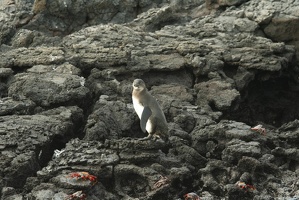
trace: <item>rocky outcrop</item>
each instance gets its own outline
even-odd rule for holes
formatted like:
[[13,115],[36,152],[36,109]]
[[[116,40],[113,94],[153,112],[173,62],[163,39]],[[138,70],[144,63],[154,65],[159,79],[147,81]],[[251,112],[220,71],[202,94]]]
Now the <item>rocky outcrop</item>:
[[[298,198],[299,192],[297,181],[298,171],[298,92],[297,34],[296,23],[298,16],[296,12],[297,2],[281,1],[278,6],[276,1],[239,0],[233,1],[74,1],[11,1],[0,3],[1,46],[0,75],[0,199],[72,199],[84,197],[88,199],[184,199],[184,193],[195,192],[203,199],[267,199]],[[154,140],[143,141],[138,139],[146,136],[139,127],[139,120],[133,109],[131,97],[131,83],[136,78],[142,78],[153,96],[157,98],[166,116],[170,132],[168,141]],[[257,124],[263,125],[252,129]]]
[[[295,1],[291,3],[283,4],[288,1],[282,1],[282,4],[278,5],[276,1],[270,1],[266,3],[257,1],[248,2],[249,6],[244,7],[246,17],[259,23],[263,28],[263,30],[267,37],[268,37],[275,41],[279,41],[284,42],[288,44],[294,45],[298,53],[299,48],[298,44],[298,14],[297,10],[299,6],[299,2]],[[297,57],[299,56],[297,52]],[[277,12],[278,7],[279,11]]]
[[66,141],[75,136],[76,127],[75,123],[82,121],[83,117],[82,110],[77,107],[71,107],[69,108],[61,107],[54,110],[50,110],[43,113],[32,115],[7,115],[1,117],[1,164],[2,184],[12,187],[19,188],[24,186],[27,177],[32,176],[42,167],[46,165],[47,161],[51,156],[51,152],[56,148],[61,148]]

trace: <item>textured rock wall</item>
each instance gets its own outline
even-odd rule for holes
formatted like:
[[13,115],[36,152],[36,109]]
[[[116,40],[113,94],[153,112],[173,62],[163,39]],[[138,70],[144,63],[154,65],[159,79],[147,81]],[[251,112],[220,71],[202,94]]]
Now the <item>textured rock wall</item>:
[[[298,86],[298,16],[297,12],[299,5],[298,1],[218,0],[168,1],[164,0],[146,1],[92,0],[88,1],[2,0],[0,4],[0,153],[0,199],[75,199],[76,194],[80,199],[84,193],[87,199],[188,199],[183,196],[191,192],[197,193],[201,199],[299,199],[298,178]],[[137,139],[145,136],[139,126],[139,120],[134,111],[131,99],[131,83],[136,78],[143,78],[149,90],[159,101],[167,118],[169,129],[169,142],[157,141],[141,141]],[[257,131],[251,127],[261,125]]]

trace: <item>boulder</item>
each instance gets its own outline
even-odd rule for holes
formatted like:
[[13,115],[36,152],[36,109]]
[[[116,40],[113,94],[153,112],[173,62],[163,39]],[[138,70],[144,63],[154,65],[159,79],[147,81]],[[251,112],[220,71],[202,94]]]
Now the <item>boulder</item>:
[[89,91],[88,88],[84,87],[84,82],[81,77],[76,75],[52,73],[48,73],[39,74],[25,73],[16,75],[12,81],[8,90],[8,95],[12,97],[27,98],[31,100],[36,104],[43,107],[47,107],[55,105],[79,105],[84,108],[88,100]]
[[[61,143],[75,134],[73,128],[75,127],[73,123],[79,121],[72,121],[72,115],[78,114],[81,112],[79,108],[73,108],[65,109],[61,108],[57,114],[47,115],[40,114],[36,115],[31,115],[1,116],[0,136],[1,136],[1,166],[3,176],[1,179],[5,180],[5,184],[9,185],[16,188],[21,188],[24,184],[28,176],[33,176],[40,167],[46,164],[51,155],[51,151],[53,151],[55,147],[58,148]],[[82,118],[77,119],[82,120]]]

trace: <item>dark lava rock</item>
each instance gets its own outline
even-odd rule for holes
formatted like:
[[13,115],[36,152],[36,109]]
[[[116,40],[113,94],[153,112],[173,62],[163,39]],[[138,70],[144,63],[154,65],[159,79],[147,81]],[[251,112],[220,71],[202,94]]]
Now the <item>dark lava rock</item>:
[[[145,200],[184,199],[184,195],[191,192],[197,193],[201,199],[299,199],[298,120],[299,116],[298,69],[298,1],[261,1],[257,0],[213,1],[209,0],[183,1],[179,0],[131,1],[89,1],[3,0],[0,4],[0,164],[0,198],[4,200],[17,199],[70,199],[80,194],[88,199],[141,199]],[[144,79],[149,91],[159,102],[166,116],[169,128],[169,140],[139,140],[148,134],[141,131],[138,118],[133,108],[131,97],[132,81],[136,78]],[[258,124],[259,130],[251,129]]]

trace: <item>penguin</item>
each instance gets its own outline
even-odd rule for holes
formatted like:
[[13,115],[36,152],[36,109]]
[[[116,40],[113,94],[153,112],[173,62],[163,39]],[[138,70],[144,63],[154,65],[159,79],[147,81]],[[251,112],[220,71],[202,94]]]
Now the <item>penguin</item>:
[[132,86],[133,86],[132,97],[133,106],[140,120],[140,126],[143,132],[147,132],[148,136],[140,140],[145,140],[150,139],[154,137],[156,139],[160,138],[167,142],[168,138],[168,127],[166,119],[164,114],[160,106],[154,97],[149,93],[143,80],[141,79],[134,79]]

